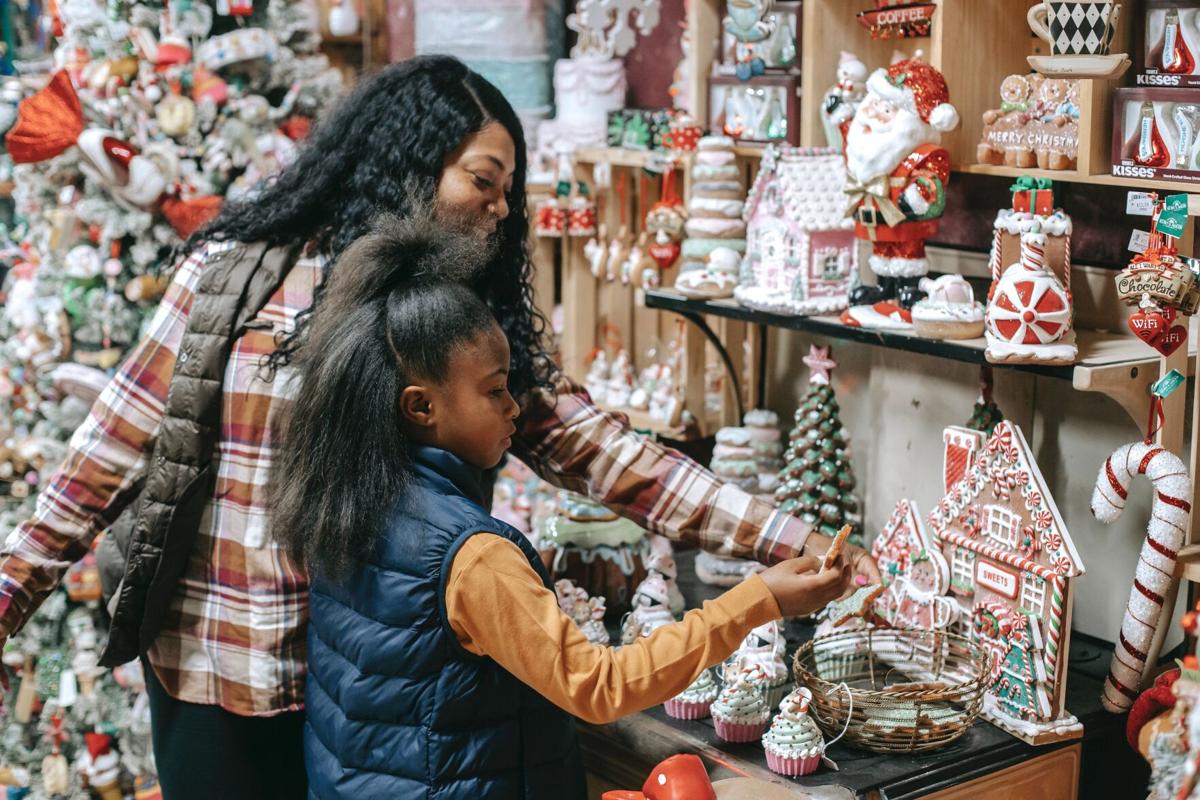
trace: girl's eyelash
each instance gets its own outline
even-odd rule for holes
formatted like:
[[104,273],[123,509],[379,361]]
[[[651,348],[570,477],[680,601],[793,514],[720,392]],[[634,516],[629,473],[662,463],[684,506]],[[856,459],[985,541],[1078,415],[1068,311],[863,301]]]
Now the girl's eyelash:
[[495,188],[495,182],[487,179],[477,174],[472,173],[477,183],[486,188]]

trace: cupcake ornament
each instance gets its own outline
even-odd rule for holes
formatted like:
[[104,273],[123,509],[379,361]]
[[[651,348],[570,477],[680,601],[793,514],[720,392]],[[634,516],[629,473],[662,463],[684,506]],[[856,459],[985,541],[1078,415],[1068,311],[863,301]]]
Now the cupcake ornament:
[[763,734],[770,718],[770,710],[766,702],[763,685],[765,680],[760,671],[753,667],[747,667],[735,673],[728,682],[712,705],[710,710],[717,736],[722,740],[733,743],[744,743],[758,740]]
[[774,719],[769,730],[763,735],[762,740],[769,769],[777,773],[789,777],[803,776],[815,771],[823,759],[826,745],[822,733],[809,713],[812,696],[811,691],[804,687],[799,687],[782,700],[781,711]]

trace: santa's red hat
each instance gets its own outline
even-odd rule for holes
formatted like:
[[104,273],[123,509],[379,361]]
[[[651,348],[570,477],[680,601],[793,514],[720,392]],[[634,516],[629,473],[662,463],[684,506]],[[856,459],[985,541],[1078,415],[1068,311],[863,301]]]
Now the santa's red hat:
[[869,78],[867,84],[868,91],[915,113],[927,124],[939,132],[952,131],[959,123],[958,111],[949,103],[948,88],[943,75],[935,68],[916,58],[898,61],[885,69],[878,69]]

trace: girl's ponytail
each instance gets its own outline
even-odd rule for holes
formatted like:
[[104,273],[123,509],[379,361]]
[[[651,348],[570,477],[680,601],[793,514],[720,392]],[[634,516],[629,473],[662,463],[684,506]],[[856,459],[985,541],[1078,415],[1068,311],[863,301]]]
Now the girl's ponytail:
[[495,322],[485,304],[461,283],[486,261],[482,244],[464,235],[441,229],[427,218],[408,221],[388,219],[348,248],[333,271],[325,294],[290,369],[280,370],[276,380],[298,379],[292,409],[279,428],[270,491],[273,533],[295,559],[328,576],[339,577],[368,558],[387,515],[406,490],[411,469],[398,401],[402,390],[417,378],[444,380],[452,350]]

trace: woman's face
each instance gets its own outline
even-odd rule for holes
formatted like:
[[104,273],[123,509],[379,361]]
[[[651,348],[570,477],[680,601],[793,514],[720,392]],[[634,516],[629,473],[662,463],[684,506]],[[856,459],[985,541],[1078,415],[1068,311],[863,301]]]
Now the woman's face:
[[509,213],[506,195],[511,190],[515,168],[515,145],[507,130],[497,122],[492,122],[481,130],[468,136],[460,146],[447,159],[438,185],[437,196],[438,214],[444,219],[459,222],[483,238],[494,233],[498,225]]

